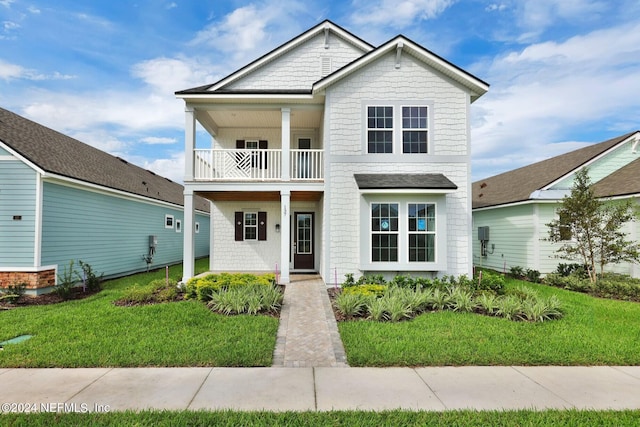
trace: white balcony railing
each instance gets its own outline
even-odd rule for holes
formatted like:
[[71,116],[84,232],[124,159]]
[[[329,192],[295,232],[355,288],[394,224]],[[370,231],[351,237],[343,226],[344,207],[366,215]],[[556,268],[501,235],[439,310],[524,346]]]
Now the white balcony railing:
[[[283,176],[282,149],[194,149],[194,180],[234,180],[241,181],[264,180],[281,180]],[[324,168],[323,150],[309,150],[291,149],[289,160],[289,176],[291,180],[322,180]]]

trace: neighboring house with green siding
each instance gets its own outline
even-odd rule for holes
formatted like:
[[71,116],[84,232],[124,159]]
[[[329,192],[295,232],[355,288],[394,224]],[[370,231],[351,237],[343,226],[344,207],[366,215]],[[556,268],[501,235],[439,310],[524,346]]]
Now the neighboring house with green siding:
[[[13,113],[0,108],[0,287],[22,282],[27,283],[30,293],[44,293],[55,284],[58,276],[71,260],[81,260],[91,265],[96,272],[111,277],[129,274],[164,265],[181,262],[183,251],[182,225],[184,221],[183,189],[181,185]],[[195,251],[198,257],[208,256],[210,243],[209,223],[209,201],[197,198],[194,221],[196,225]],[[156,246],[151,249],[150,236],[155,236]]]
[[[554,257],[559,246],[548,241],[548,228],[546,224],[557,218],[557,211],[564,196],[570,194],[576,172],[587,167],[596,197],[607,200],[617,200],[630,199],[640,206],[640,130],[521,168],[472,183],[473,202],[474,264],[502,271],[517,266],[538,270],[543,274],[553,272],[559,263],[577,262]],[[640,265],[624,263],[610,266],[612,271],[640,277]],[[640,241],[640,223],[634,220],[623,228],[631,240]]]

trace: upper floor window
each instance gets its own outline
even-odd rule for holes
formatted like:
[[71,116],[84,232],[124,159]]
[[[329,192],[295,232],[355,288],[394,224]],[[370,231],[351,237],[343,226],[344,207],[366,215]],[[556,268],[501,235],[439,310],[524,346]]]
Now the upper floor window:
[[428,125],[427,106],[402,106],[402,131],[403,153],[427,153],[427,139]]
[[367,109],[367,141],[369,153],[393,153],[393,106],[369,106]]
[[402,147],[402,153],[428,153],[429,111],[428,105],[403,105],[395,103],[397,105],[385,106],[366,106],[366,117],[367,123],[366,134],[367,152],[371,154],[376,153],[389,153],[400,152],[400,146],[394,147],[396,141],[401,141]]

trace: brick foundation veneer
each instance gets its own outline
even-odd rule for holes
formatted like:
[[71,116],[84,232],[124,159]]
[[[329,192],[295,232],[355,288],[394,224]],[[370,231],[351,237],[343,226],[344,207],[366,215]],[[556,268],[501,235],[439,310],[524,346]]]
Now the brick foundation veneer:
[[27,283],[27,289],[33,290],[55,286],[55,269],[36,272],[0,272],[0,288],[5,288],[12,284]]

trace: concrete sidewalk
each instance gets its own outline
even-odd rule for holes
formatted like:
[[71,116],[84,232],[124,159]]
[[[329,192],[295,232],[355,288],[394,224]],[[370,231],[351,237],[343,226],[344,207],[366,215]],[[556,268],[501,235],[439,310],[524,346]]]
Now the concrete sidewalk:
[[572,408],[583,409],[640,409],[640,366],[627,367],[435,367],[413,368],[183,368],[90,368],[68,369],[0,369],[0,401],[2,412],[50,411],[55,412],[118,411],[130,409],[211,410],[229,409],[247,411],[261,410],[284,411],[377,410],[398,409],[439,411],[461,409],[479,410]]

